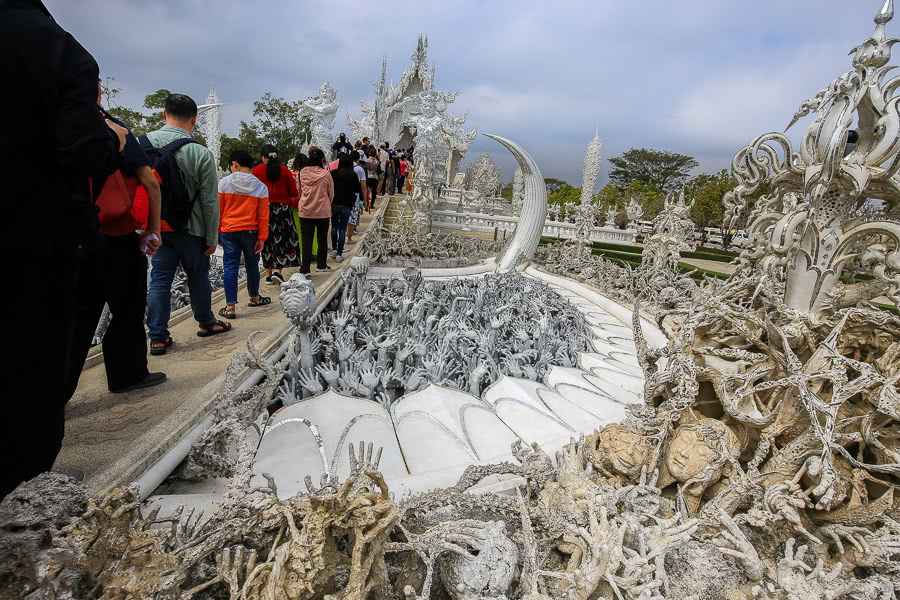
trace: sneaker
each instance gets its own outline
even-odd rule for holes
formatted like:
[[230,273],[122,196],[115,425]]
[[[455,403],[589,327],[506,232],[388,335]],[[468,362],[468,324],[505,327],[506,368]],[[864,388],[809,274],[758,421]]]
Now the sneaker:
[[326,265],[325,267],[316,267],[316,272],[331,272],[333,269],[329,266]]
[[341,262],[343,260],[343,256],[339,254],[337,255],[336,255],[335,259],[337,262]]
[[166,380],[166,373],[154,372],[153,373],[149,373],[141,380],[131,385],[120,388],[110,389],[110,392],[115,393],[123,393],[151,387],[161,384]]
[[272,281],[272,283],[276,285],[280,285],[284,283],[284,281],[285,281],[280,272],[274,272],[271,277]]
[[336,250],[332,250],[334,249],[328,251],[329,255],[330,255],[333,257],[335,257],[337,255]]

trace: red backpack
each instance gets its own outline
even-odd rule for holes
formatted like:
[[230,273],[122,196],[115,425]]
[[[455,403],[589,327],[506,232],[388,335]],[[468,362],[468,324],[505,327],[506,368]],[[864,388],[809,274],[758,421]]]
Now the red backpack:
[[123,174],[120,169],[109,175],[95,203],[99,209],[99,221],[102,234],[110,236],[120,236],[128,234],[145,227],[149,209],[146,192],[135,177]]

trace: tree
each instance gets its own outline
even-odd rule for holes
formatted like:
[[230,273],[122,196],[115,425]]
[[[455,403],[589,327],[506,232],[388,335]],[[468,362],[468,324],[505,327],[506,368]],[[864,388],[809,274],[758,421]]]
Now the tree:
[[100,92],[105,106],[109,109],[118,105],[115,102],[116,97],[121,93],[121,89],[115,87],[115,78],[111,76],[107,76],[100,84]]
[[168,89],[160,89],[150,94],[146,95],[143,104],[144,108],[152,110],[157,109],[149,115],[145,116],[143,125],[144,131],[153,131],[164,126],[165,122],[163,117],[162,112],[165,107],[166,100],[171,93]]
[[734,188],[736,182],[725,169],[716,174],[701,174],[694,178],[685,190],[686,198],[693,200],[694,204],[690,214],[692,219],[698,227],[705,228],[716,223],[721,224],[724,216],[723,195]]
[[608,159],[614,167],[609,173],[609,180],[622,189],[627,188],[632,182],[637,181],[643,184],[652,185],[658,190],[665,192],[676,191],[688,181],[690,171],[700,165],[693,157],[671,152],[642,148],[629,150],[620,156]]
[[629,201],[633,197],[638,198],[644,211],[643,219],[647,220],[652,219],[662,210],[664,195],[655,185],[642,183],[639,181],[633,181],[626,189],[623,195],[623,202]]
[[506,184],[504,184],[501,188],[500,196],[506,200],[511,201],[513,196],[513,182]]
[[544,178],[546,188],[548,195],[550,195],[557,192],[565,186],[569,184],[562,180],[554,178]]
[[241,121],[239,139],[246,144],[245,148],[253,155],[259,154],[262,144],[271,143],[278,149],[282,163],[285,164],[299,152],[303,144],[310,140],[310,122],[308,118],[299,116],[300,101],[292,102],[282,98],[275,97],[268,91],[262,98],[254,103],[253,113],[255,120],[249,123]]
[[596,198],[602,206],[606,207],[613,206],[617,208],[621,208],[625,205],[624,198],[617,187],[613,184],[609,183],[603,187],[597,195]]
[[564,184],[562,187],[553,193],[548,195],[548,204],[554,204],[563,207],[570,202],[580,206],[581,188],[576,188],[568,184]]

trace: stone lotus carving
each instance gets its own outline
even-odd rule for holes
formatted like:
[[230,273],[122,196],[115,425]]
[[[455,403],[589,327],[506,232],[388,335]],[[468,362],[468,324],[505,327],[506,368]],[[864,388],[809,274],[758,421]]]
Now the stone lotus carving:
[[[900,80],[886,78],[893,67],[888,65],[894,40],[885,38],[885,26],[893,17],[893,0],[887,0],[875,18],[875,33],[851,51],[853,69],[837,78],[814,98],[803,103],[788,127],[812,112],[816,116],[803,136],[799,152],[795,152],[788,137],[780,133],[763,134],[737,153],[732,162],[732,171],[739,184],[732,193],[726,194],[727,216],[733,221],[750,206],[748,198],[764,182],[772,185],[773,193],[754,202],[748,220],[748,234],[766,241],[764,268],[783,271],[784,283],[783,298],[786,305],[803,313],[814,313],[822,309],[843,271],[858,266],[859,247],[884,244],[884,254],[868,265],[872,273],[892,289],[900,287],[900,224],[894,221],[852,218],[868,198],[876,198],[895,206],[900,199],[900,144],[900,111],[894,96]],[[845,151],[850,130],[856,122],[857,147]]]
[[323,82],[319,88],[317,95],[309,97],[300,103],[299,114],[300,118],[307,117],[310,121],[310,146],[315,146],[328,152],[333,144],[334,137],[333,132],[334,120],[340,104],[336,91],[331,86],[329,82]]

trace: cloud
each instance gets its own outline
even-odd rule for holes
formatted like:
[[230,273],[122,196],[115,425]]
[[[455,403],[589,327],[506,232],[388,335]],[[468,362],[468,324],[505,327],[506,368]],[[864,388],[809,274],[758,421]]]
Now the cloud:
[[[598,124],[607,159],[636,146],[663,149],[696,156],[706,171],[727,167],[734,152],[760,133],[784,128],[798,105],[851,66],[845,53],[869,35],[882,0],[761,0],[751,3],[715,0],[668,2],[496,0],[462,0],[391,5],[375,1],[345,5],[273,0],[257,5],[235,0],[44,0],[58,21],[95,55],[104,75],[115,76],[124,106],[140,107],[145,95],[163,87],[204,99],[214,76],[219,97],[227,104],[222,118],[226,132],[236,134],[240,120],[252,119],[252,102],[267,92],[294,100],[313,94],[323,81],[331,81],[342,102],[335,124],[336,131],[346,130],[345,114],[359,115],[359,99],[372,100],[371,82],[380,76],[382,56],[388,56],[388,78],[397,81],[408,64],[419,33],[427,34],[438,89],[460,91],[453,112],[469,111],[468,126],[517,140],[536,157],[543,173],[579,185],[585,148]],[[509,181],[516,165],[504,148],[479,135],[463,167],[484,151],[491,151]],[[887,35],[898,35],[899,26],[891,23]],[[598,184],[605,183],[607,167],[603,167]]]

